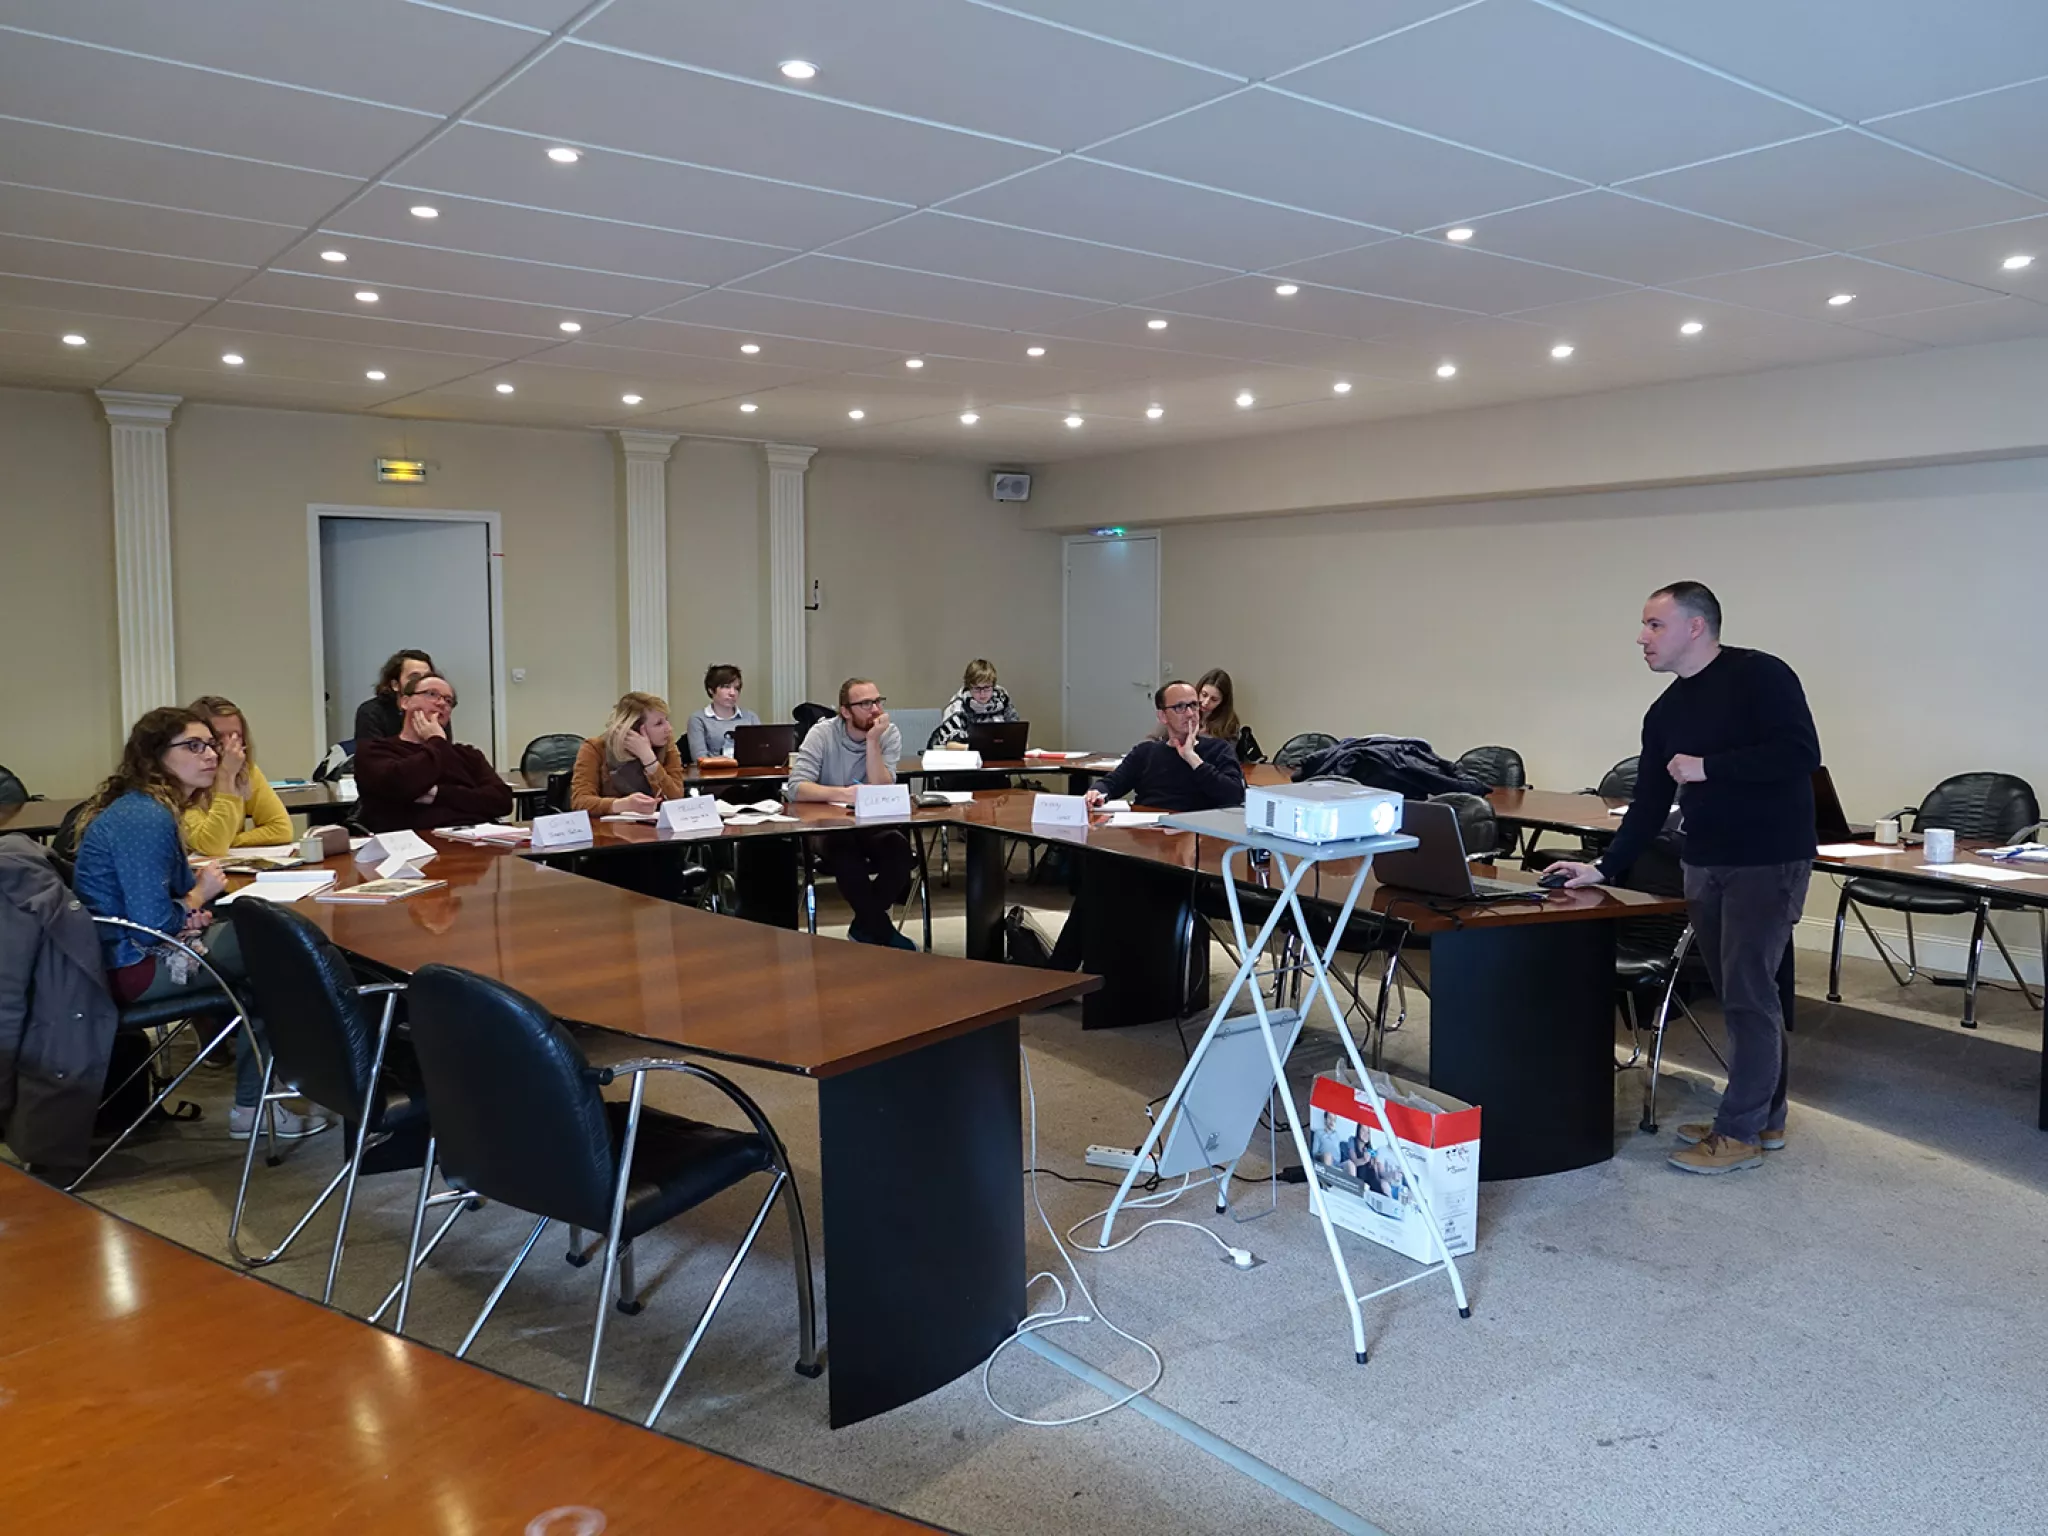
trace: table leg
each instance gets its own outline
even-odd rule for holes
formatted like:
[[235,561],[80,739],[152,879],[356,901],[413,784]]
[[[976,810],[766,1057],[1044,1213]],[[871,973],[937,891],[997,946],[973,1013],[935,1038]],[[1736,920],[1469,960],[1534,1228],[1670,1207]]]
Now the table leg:
[[1012,1018],[820,1082],[820,1110],[830,1423],[840,1428],[914,1400],[973,1369],[1022,1321],[1026,1280],[1018,1022]]
[[1104,986],[1083,998],[1083,1028],[1115,1027],[1181,1017],[1183,1011],[1207,1007],[1210,934],[1206,923],[1194,918],[1188,974],[1197,979],[1184,998],[1182,935],[1190,917],[1191,883],[1189,871],[1110,855],[1082,851],[1079,910],[1086,925],[1081,970],[1104,978]]
[[794,836],[730,838],[722,846],[731,848],[734,861],[736,915],[748,920],[793,931],[799,927],[801,906],[798,838]]
[[1430,942],[1430,1086],[1483,1108],[1480,1177],[1489,1181],[1555,1173],[1608,1160],[1614,1152],[1614,926],[1604,920],[1475,928],[1433,935]]
[[1004,958],[1003,918],[1007,897],[1007,864],[1011,840],[990,828],[969,825],[964,828],[966,931],[966,956],[970,959],[1000,963]]

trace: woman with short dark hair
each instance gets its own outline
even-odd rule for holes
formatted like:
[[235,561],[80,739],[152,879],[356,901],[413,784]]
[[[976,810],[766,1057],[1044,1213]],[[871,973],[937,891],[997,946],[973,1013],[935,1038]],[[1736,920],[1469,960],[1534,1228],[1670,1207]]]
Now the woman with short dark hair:
[[938,724],[927,741],[925,750],[936,750],[952,742],[965,742],[969,725],[1014,722],[1018,716],[1010,697],[999,685],[997,670],[991,661],[977,657],[964,668],[962,687],[949,701]]
[[708,758],[731,758],[733,754],[732,732],[739,725],[760,725],[761,719],[755,712],[740,707],[739,700],[743,684],[741,668],[730,663],[710,665],[704,676],[703,687],[709,702],[706,707],[690,716],[685,729],[689,760],[700,762]]

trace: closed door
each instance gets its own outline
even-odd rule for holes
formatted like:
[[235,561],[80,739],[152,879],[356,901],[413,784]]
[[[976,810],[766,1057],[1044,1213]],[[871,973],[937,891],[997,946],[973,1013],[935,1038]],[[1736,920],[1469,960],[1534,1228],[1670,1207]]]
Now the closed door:
[[489,531],[481,521],[331,517],[319,518],[326,719],[330,743],[353,738],[356,706],[371,695],[384,660],[405,647],[427,651],[459,695],[451,735],[493,756],[494,710],[491,632]]
[[1159,541],[1156,533],[1117,537],[1075,537],[1064,540],[1064,698],[1063,747],[1107,753],[1120,752],[1149,733],[1157,721],[1151,698],[1160,681],[1159,628]]

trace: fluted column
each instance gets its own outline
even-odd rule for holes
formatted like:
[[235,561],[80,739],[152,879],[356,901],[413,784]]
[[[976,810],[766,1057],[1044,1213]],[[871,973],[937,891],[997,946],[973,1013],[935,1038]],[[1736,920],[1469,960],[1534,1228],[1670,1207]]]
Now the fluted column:
[[151,708],[177,703],[170,514],[167,461],[167,431],[181,396],[98,390],[110,431],[122,730]]
[[629,689],[668,697],[669,662],[666,463],[680,434],[620,430],[616,433],[625,461],[626,538],[625,543]]
[[769,651],[773,718],[787,720],[796,705],[805,701],[807,686],[807,640],[805,622],[805,472],[816,448],[772,443],[763,445],[769,472]]

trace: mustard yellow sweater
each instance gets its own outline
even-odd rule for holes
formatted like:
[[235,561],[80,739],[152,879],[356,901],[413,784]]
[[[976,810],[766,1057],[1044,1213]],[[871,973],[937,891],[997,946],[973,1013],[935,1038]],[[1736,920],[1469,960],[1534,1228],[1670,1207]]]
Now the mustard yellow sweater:
[[253,761],[248,766],[250,793],[246,800],[229,792],[215,791],[206,805],[189,808],[181,814],[180,829],[188,851],[203,856],[223,856],[236,846],[273,845],[295,841],[290,815]]

